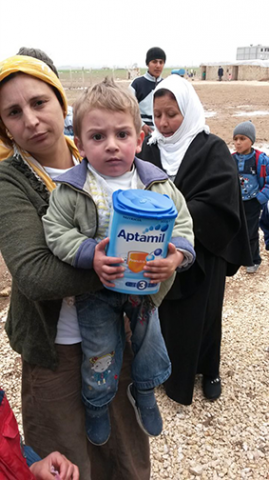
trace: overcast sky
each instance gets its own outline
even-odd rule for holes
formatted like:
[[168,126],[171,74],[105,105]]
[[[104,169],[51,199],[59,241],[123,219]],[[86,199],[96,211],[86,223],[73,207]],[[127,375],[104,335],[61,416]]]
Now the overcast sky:
[[236,47],[261,44],[269,46],[269,0],[223,0],[108,0],[11,0],[1,3],[0,44],[0,60],[15,54],[21,46],[40,48],[51,57],[58,68],[63,65],[101,67],[127,67],[136,62],[142,68],[145,64],[145,53],[151,46],[159,46],[164,49],[167,55],[167,66],[195,66],[203,62],[219,62],[236,60]]

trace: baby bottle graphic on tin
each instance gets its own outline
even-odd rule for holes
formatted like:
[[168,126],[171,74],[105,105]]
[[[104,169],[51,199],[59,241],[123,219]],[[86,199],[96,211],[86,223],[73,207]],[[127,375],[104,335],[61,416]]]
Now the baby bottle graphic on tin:
[[171,238],[177,211],[173,201],[167,195],[163,195],[152,191],[144,190],[130,190],[118,190],[113,193],[113,212],[111,216],[109,232],[110,240],[107,251],[108,256],[122,257],[125,260],[123,265],[125,268],[124,277],[112,281],[116,285],[110,289],[122,293],[129,293],[143,295],[157,293],[161,284],[151,283],[150,279],[144,276],[144,272],[143,268],[146,262],[155,259],[165,258],[167,254],[168,244]]

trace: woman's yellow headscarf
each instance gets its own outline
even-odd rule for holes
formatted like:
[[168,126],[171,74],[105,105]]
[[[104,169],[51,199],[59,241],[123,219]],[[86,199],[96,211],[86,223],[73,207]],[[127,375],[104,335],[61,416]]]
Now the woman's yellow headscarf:
[[[62,85],[60,81],[53,71],[49,67],[47,64],[33,57],[17,55],[0,62],[0,87],[1,85],[1,81],[13,73],[21,72],[37,78],[57,89],[62,99],[63,113],[66,117],[68,106],[67,99]],[[6,129],[0,118],[0,161],[13,154],[14,149],[14,145],[11,139],[8,137]],[[26,152],[18,148],[23,157],[31,167],[41,178],[46,184],[51,191],[55,186],[53,182],[44,177],[48,177],[46,174],[37,169],[36,165],[31,164],[30,155]],[[69,147],[72,153],[76,158],[80,158],[79,154],[73,142],[66,137]]]

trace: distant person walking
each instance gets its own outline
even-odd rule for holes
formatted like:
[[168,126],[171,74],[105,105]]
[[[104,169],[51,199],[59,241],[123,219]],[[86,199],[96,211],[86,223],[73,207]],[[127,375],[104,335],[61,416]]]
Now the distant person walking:
[[161,76],[166,60],[166,54],[160,47],[153,47],[148,50],[146,56],[146,64],[148,67],[148,71],[144,75],[134,79],[130,86],[138,101],[139,105],[142,122],[142,128],[145,134],[148,135],[154,130],[153,117],[153,92],[158,84],[163,80]]
[[218,70],[218,73],[219,81],[221,81],[224,74],[224,71],[222,67],[220,66]]

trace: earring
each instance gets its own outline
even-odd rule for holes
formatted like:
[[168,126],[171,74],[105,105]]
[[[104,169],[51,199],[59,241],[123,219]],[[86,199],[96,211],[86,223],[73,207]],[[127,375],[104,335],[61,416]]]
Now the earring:
[[11,134],[8,129],[6,129],[6,133],[7,137],[11,140],[15,139],[14,138]]

